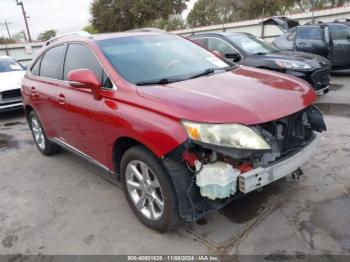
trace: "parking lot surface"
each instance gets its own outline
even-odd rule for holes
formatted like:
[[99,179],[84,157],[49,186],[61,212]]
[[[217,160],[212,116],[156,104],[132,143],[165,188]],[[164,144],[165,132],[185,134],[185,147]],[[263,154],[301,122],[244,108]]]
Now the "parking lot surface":
[[350,123],[350,73],[341,73],[334,76],[330,93],[319,99],[320,107],[324,111],[328,131],[322,134],[318,152],[302,167],[304,174],[298,181],[288,177],[231,204],[220,211],[209,215],[196,223],[185,223],[171,233],[159,234],[143,226],[132,213],[119,186],[106,181],[101,175],[102,171],[84,160],[64,150],[52,157],[43,157],[36,148],[22,112],[0,114],[0,254],[125,254],[258,254],[267,255],[344,254],[350,253]]

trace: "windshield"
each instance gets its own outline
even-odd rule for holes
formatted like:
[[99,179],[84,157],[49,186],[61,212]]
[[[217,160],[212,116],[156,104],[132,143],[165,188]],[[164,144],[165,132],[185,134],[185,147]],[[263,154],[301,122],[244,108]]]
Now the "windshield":
[[143,35],[126,37],[122,37],[98,41],[98,44],[107,58],[116,70],[128,81],[135,84],[156,81],[165,82],[185,80],[194,76],[208,69],[215,70],[228,67],[230,66],[210,52],[194,43],[179,36],[167,34],[158,34],[156,35]]
[[6,58],[0,58],[0,73],[15,71],[21,71],[25,69],[18,63],[13,59],[12,58],[8,58],[4,57]]
[[252,35],[246,34],[236,34],[238,35],[233,35],[228,37],[232,42],[242,50],[246,52],[248,55],[261,54],[267,54],[277,52],[278,50],[269,43],[259,38]]

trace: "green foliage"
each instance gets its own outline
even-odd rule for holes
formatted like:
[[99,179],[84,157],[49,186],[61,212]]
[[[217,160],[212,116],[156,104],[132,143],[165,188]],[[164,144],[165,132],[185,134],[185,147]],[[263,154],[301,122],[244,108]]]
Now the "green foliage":
[[147,24],[146,27],[152,27],[161,29],[167,31],[171,31],[184,29],[186,27],[185,20],[179,15],[175,16],[173,16],[168,18],[167,20],[162,18],[160,19],[154,20]]
[[83,31],[85,31],[91,34],[97,34],[100,32],[90,24],[86,26],[83,28]]
[[156,0],[94,0],[91,5],[90,10],[92,16],[91,25],[100,32],[104,32],[123,31],[136,28],[144,27],[150,24],[162,21],[171,21],[171,17],[181,13],[182,11],[186,9],[186,2],[189,0],[164,0],[162,1]]
[[[288,15],[293,13],[309,11],[312,10],[312,6],[313,0],[198,0],[189,14],[187,18],[187,22],[190,27],[204,26],[216,24],[233,22],[243,20],[280,15]],[[314,5],[316,10],[341,6],[346,3],[350,3],[350,0],[315,0]]]
[[17,43],[16,42],[16,40],[3,37],[0,37],[0,45],[9,44]]
[[47,30],[47,31],[40,33],[37,39],[38,41],[42,41],[43,42],[48,40],[56,36],[57,32],[56,30]]

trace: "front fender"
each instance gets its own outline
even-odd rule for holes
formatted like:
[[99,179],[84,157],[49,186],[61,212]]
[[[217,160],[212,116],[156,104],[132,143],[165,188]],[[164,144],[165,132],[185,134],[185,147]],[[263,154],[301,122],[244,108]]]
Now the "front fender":
[[133,139],[144,145],[158,157],[160,158],[180,145],[185,142],[188,137],[179,119],[175,119],[168,116],[126,103],[117,102],[110,102],[115,104],[115,106],[105,105],[104,112],[104,138],[106,142],[107,159],[108,167],[113,171],[113,145],[119,138],[126,137]]

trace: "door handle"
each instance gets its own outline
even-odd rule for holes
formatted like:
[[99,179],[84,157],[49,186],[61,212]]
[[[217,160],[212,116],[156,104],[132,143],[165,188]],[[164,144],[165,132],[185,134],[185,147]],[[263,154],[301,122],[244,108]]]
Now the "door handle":
[[59,105],[60,104],[65,104],[65,100],[66,102],[65,97],[63,94],[59,94],[57,97]]
[[35,88],[36,87],[30,87],[29,89],[31,94],[33,97],[37,96],[38,93],[37,92]]

